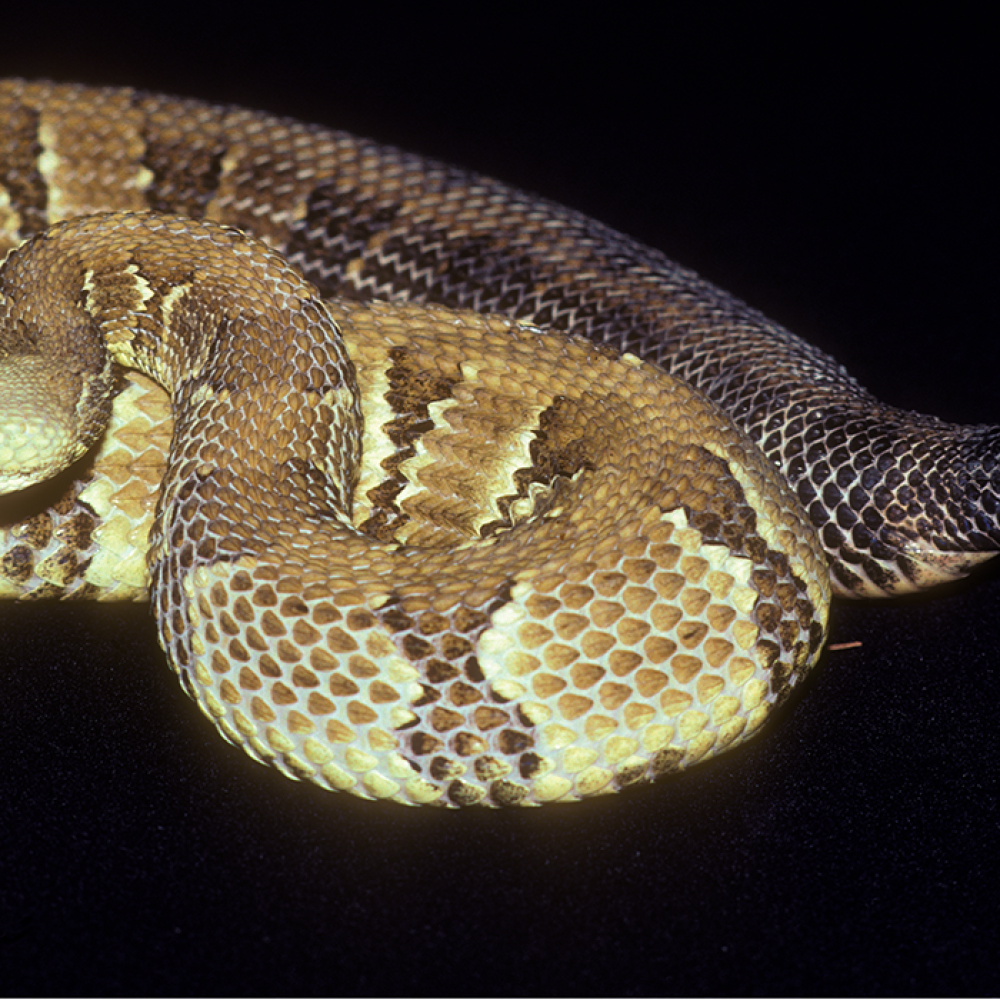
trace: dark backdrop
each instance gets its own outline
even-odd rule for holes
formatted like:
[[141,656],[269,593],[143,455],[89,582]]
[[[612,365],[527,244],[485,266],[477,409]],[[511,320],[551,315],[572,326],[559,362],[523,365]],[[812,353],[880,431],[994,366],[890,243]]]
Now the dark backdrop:
[[[832,639],[862,646],[828,654],[794,706],[752,746],[647,790],[568,808],[455,814],[377,805],[291,783],[223,743],[180,690],[158,651],[145,607],[0,607],[0,980],[11,993],[598,993],[871,994],[996,992],[997,678],[1000,578],[992,571],[932,597],[835,608]],[[2,73],[135,86],[248,105],[345,128],[484,171],[584,210],[664,250],[828,349],[885,400],[967,422],[1000,420],[996,338],[998,87],[986,23],[844,23],[828,8],[771,23],[729,20],[718,7],[697,24],[661,4],[648,19],[626,9],[580,20],[497,6],[421,16],[416,4],[369,16],[298,4],[278,12],[147,7],[5,24]]]

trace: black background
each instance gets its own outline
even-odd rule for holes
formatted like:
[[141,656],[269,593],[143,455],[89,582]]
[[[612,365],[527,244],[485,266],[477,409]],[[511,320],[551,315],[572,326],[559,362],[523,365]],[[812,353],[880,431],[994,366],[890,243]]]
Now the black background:
[[[996,992],[998,572],[988,569],[975,580],[925,598],[835,607],[832,640],[863,645],[829,653],[790,711],[749,747],[644,791],[565,808],[455,814],[366,803],[287,781],[220,741],[164,665],[145,607],[0,607],[0,980],[10,993],[256,993],[899,994]],[[883,399],[961,421],[1000,421],[996,304],[1000,164],[996,59],[987,25],[954,20],[844,22],[831,6],[771,22],[736,19],[714,7],[699,24],[664,5],[583,17],[488,6],[427,13],[414,4],[369,15],[299,4],[283,10],[151,7],[75,15],[40,12],[35,23],[5,24],[1,74],[137,86],[267,109],[357,132],[484,171],[584,210],[660,248],[829,350]]]

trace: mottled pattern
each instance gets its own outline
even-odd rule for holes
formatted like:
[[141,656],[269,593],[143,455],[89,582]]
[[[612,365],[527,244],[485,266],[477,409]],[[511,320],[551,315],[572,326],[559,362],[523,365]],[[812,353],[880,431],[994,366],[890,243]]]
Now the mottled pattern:
[[[126,387],[116,368],[103,367],[94,399],[114,398],[112,430],[101,441],[97,416],[83,418],[82,441],[97,443],[52,482],[0,500],[0,595],[134,599],[146,593],[148,552],[160,632],[174,669],[227,736],[293,775],[362,794],[409,802],[523,804],[594,795],[686,765],[750,734],[814,660],[824,637],[827,580],[815,527],[838,590],[855,595],[894,593],[961,575],[995,550],[998,541],[994,428],[959,428],[880,406],[831,360],[661,255],[587,218],[486,179],[336,132],[240,110],[129,91],[0,81],[0,242],[7,249],[61,220],[103,211],[179,212],[190,219],[225,222],[261,238],[291,264],[246,245],[269,277],[252,276],[228,261],[169,249],[170,241],[195,238],[244,248],[217,229],[163,232],[140,216],[93,223],[71,254],[36,268],[40,304],[52,289],[104,328],[110,350],[172,392],[177,428],[155,528],[151,527],[170,431],[166,397],[138,375]],[[5,401],[35,394],[36,357],[62,352],[77,330],[37,350],[36,311],[47,307],[18,305],[7,333]],[[631,358],[627,350],[680,375],[718,402],[776,464],[773,467],[703,397]],[[360,423],[349,403],[343,347],[323,324],[335,322],[344,336],[359,381]],[[348,306],[380,299],[507,315],[486,318],[379,304]],[[319,301],[300,274],[331,301],[306,321],[288,304]],[[36,433],[14,430],[10,454],[30,451]],[[119,230],[158,230],[147,250]],[[269,305],[256,294],[277,282],[285,290]],[[596,343],[540,333],[542,326]]]
[[[829,594],[824,559],[803,511],[759,451],[704,396],[639,360],[505,319],[424,307],[326,302],[273,252],[230,229],[167,215],[113,213],[58,224],[11,253],[0,275],[1,384],[8,365],[42,367],[40,413],[67,411],[85,437],[106,381],[107,355],[159,382],[172,395],[173,437],[149,544],[151,586],[161,642],[184,684],[226,736],[261,760],[334,789],[409,803],[514,805],[576,799],[625,787],[724,750],[752,733],[815,661],[823,645]],[[21,524],[21,550],[47,542],[38,517]],[[58,462],[42,453],[38,468],[72,461],[58,449]]]

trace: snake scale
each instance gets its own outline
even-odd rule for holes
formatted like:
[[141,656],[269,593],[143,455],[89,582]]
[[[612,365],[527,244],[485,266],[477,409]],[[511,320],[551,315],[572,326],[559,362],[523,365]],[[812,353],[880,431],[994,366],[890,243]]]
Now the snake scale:
[[851,597],[900,593],[958,577],[997,551],[1000,429],[956,426],[879,404],[834,361],[662,255],[586,217],[494,181],[323,128],[252,112],[127,90],[9,81],[0,83],[0,386],[0,596],[152,601],[162,645],[186,689],[229,740],[292,777],[370,798],[439,805],[536,805],[612,792],[705,759],[750,737],[805,675],[821,653],[831,590]]

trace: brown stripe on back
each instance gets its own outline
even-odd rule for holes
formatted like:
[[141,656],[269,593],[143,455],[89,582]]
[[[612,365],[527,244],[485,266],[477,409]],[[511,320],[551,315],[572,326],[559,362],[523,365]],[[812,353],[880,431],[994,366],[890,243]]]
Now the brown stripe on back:
[[[441,780],[459,776],[471,767],[479,773],[495,762],[495,755],[516,755],[535,748],[534,724],[522,720],[515,704],[485,688],[483,674],[475,654],[476,643],[490,625],[492,614],[509,601],[513,580],[506,580],[486,607],[470,608],[461,603],[444,615],[429,608],[407,608],[407,600],[394,595],[375,614],[393,636],[397,649],[420,673],[419,690],[411,693],[405,706],[414,715],[393,729],[403,745],[402,753],[414,771]],[[513,761],[499,765],[503,773],[515,771]]]
[[211,145],[188,140],[181,145],[146,136],[146,151],[141,161],[153,174],[153,182],[147,196],[149,207],[155,211],[179,213],[195,219],[204,218],[209,204],[217,192],[222,172],[222,161],[226,151],[225,144]]
[[147,193],[148,206],[156,211],[174,212],[198,219],[205,218],[210,204],[218,191],[224,170],[223,159],[231,147],[232,137],[225,134],[221,115],[215,108],[188,102],[183,117],[177,114],[177,101],[165,101],[161,96],[144,94],[136,97],[136,105],[141,112],[143,121],[142,137],[146,147],[141,161],[154,177]]
[[371,198],[338,192],[336,182],[318,185],[306,200],[304,218],[293,226],[286,248],[286,255],[290,262],[327,297],[338,296],[361,301],[369,299],[381,293],[384,298],[391,289],[379,289],[364,275],[349,274],[348,265],[363,258],[373,239],[392,228],[396,222],[399,206]]
[[[578,417],[579,404],[559,395],[551,405],[539,414],[537,427],[529,447],[532,465],[513,472],[513,477],[517,492],[498,498],[497,505],[504,517],[483,525],[480,533],[484,538],[510,528],[518,518],[511,513],[511,505],[530,496],[532,485],[551,486],[558,477],[569,479],[583,469],[593,469],[593,464],[589,456],[589,446]],[[539,513],[537,499],[534,514]]]
[[410,520],[409,516],[400,510],[396,500],[408,482],[400,466],[416,454],[416,442],[423,435],[434,429],[435,425],[427,409],[431,403],[451,398],[453,386],[461,379],[428,372],[415,363],[410,353],[405,348],[393,348],[388,352],[392,363],[386,374],[390,387],[384,396],[396,417],[384,425],[383,431],[396,448],[395,452],[381,463],[386,476],[381,484],[367,493],[373,514],[359,526],[361,531],[381,541],[391,541],[399,529]]
[[751,617],[762,632],[758,645],[760,662],[771,675],[770,687],[778,702],[788,696],[795,683],[805,674],[824,638],[823,628],[816,619],[816,609],[809,598],[807,583],[794,572],[786,554],[773,548],[759,530],[757,513],[748,500],[741,484],[728,472],[725,461],[703,447],[688,447],[685,461],[695,463],[711,485],[709,490],[700,487],[693,476],[682,477],[683,491],[671,485],[657,502],[666,510],[679,505],[685,512],[689,525],[700,532],[704,544],[723,544],[737,557],[749,559],[756,565],[747,582],[760,595]]
[[20,104],[4,113],[0,126],[2,130],[2,145],[0,149],[0,183],[8,192],[11,206],[20,216],[19,236],[26,238],[47,226],[48,187],[40,172],[38,161],[43,149],[38,134],[40,112]]

